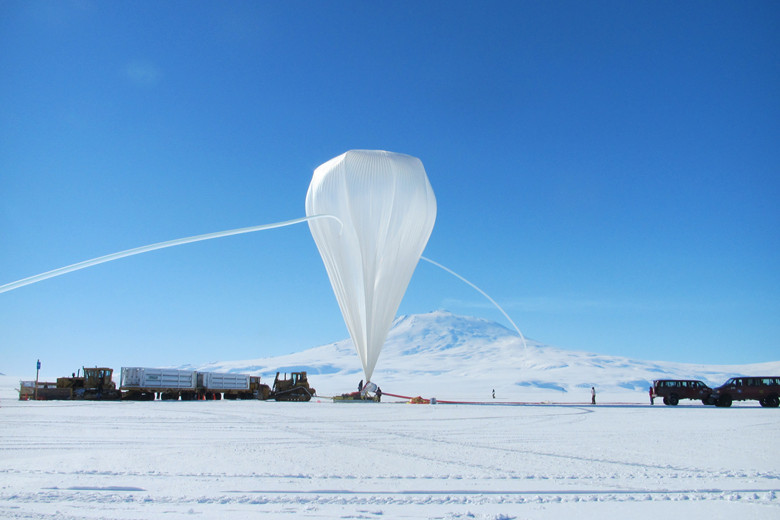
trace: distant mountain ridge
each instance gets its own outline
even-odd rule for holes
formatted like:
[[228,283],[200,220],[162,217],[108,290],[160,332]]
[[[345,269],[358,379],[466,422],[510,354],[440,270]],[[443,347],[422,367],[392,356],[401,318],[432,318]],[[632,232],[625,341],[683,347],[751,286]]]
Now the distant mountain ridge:
[[[565,350],[527,339],[525,347],[516,332],[490,320],[456,315],[440,310],[431,313],[398,317],[394,322],[378,362],[373,378],[386,392],[463,399],[484,399],[495,389],[501,399],[545,398],[561,400],[581,400],[593,385],[600,394],[632,394],[636,400],[644,399],[653,379],[699,379],[714,387],[736,375],[780,375],[780,362],[727,366],[634,360],[629,358]],[[177,368],[254,374],[272,382],[275,372],[308,371],[312,383],[320,395],[350,391],[364,375],[350,338],[341,341],[289,355],[251,360],[217,362],[194,366],[184,365]]]

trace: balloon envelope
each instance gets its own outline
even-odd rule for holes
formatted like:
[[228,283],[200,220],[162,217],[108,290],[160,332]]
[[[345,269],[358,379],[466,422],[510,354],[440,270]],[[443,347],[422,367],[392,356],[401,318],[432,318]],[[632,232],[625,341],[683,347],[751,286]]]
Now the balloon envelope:
[[412,156],[382,151],[353,150],[332,159],[315,170],[306,198],[306,215],[329,214],[338,217],[344,226],[330,219],[309,220],[309,227],[323,260],[344,319],[362,364],[366,380],[370,379],[382,348],[408,284],[432,231],[436,215],[436,200],[421,161]]

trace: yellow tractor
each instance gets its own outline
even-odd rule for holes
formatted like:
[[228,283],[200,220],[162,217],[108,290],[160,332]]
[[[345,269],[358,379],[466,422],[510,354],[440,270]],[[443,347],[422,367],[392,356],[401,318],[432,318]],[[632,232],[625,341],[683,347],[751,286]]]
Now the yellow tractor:
[[307,378],[307,372],[291,372],[289,380],[285,372],[284,378],[280,378],[280,373],[277,372],[270,398],[279,401],[309,401],[312,396],[316,395],[316,390],[310,387]]
[[84,376],[63,377],[57,378],[56,389],[38,389],[38,399],[108,400],[119,400],[121,395],[112,379],[113,369],[103,367],[83,368]]

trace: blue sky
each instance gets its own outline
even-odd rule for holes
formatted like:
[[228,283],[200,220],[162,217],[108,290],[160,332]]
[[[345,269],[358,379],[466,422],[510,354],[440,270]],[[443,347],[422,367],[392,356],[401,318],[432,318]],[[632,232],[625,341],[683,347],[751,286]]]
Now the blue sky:
[[[564,348],[655,360],[731,364],[780,360],[780,5],[776,2],[30,2],[0,1],[0,284],[113,252],[171,239],[301,217],[313,169],[349,149],[382,149],[414,155],[423,161],[438,201],[438,217],[425,255],[461,273],[501,303],[528,337]],[[72,273],[0,295],[0,372],[29,377],[41,357],[47,378],[87,365],[152,366],[262,357],[298,351],[349,336],[306,224],[161,250]],[[506,322],[476,291],[432,265],[420,263],[398,313],[409,314],[441,309]]]

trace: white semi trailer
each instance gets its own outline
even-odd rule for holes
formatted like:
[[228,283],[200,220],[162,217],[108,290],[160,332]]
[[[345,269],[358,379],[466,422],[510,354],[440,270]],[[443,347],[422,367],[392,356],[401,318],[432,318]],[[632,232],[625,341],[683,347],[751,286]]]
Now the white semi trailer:
[[197,399],[198,389],[198,373],[194,371],[138,367],[121,367],[121,382],[120,389],[123,393],[123,400],[154,400],[157,394],[163,400],[188,400]]
[[227,399],[268,399],[271,387],[260,383],[260,377],[241,374],[190,371],[182,370],[138,367],[121,367],[121,389],[124,400],[154,400],[157,395],[162,400],[220,400],[223,396]]
[[204,372],[199,372],[199,386],[210,392],[217,394],[220,392],[225,399],[254,399],[265,400],[269,398],[271,393],[271,389],[268,385],[262,384],[260,376],[252,376],[244,374]]

